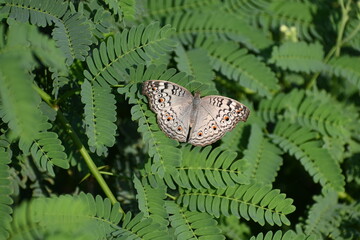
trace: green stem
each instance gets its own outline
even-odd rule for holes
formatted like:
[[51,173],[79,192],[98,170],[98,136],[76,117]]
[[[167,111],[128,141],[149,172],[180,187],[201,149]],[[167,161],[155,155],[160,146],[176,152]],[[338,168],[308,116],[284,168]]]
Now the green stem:
[[[350,6],[351,0],[348,0],[348,1],[345,7],[343,0],[339,0],[339,4],[341,5],[342,13],[342,17],[341,21],[339,25],[339,31],[337,37],[336,44],[329,52],[326,57],[325,57],[323,62],[326,64],[331,58],[335,53],[335,57],[340,55],[341,48],[343,44],[351,39],[360,29],[360,23],[354,30],[346,39],[343,39],[344,32],[346,25],[347,21],[349,20],[349,16],[348,13],[350,10]],[[319,76],[321,72],[317,72],[307,84],[305,89],[309,89],[315,85],[316,81]]]
[[344,4],[344,0],[339,0],[339,4],[341,5],[342,14],[342,18],[340,22],[339,29],[337,37],[336,46],[335,56],[340,56],[340,53],[343,42],[343,36],[347,21],[348,23],[349,17],[348,13],[350,10],[350,6],[351,0],[348,0],[346,6]]
[[[59,108],[58,106],[53,104],[50,96],[40,88],[34,85],[33,87],[47,104],[57,111],[57,116],[59,121],[63,125],[67,132],[70,136],[74,143],[76,148],[77,148],[84,159],[92,174],[95,178],[103,190],[105,194],[110,200],[114,205],[117,201],[101,174],[91,157],[78,136]],[[120,213],[124,213],[123,209],[120,206]]]
[[[309,88],[313,87],[316,82],[317,79],[321,72],[317,72],[311,79],[307,84],[306,87],[306,89],[311,89]],[[334,54],[336,50],[336,47],[333,47],[328,53],[325,57],[323,61],[326,64]]]

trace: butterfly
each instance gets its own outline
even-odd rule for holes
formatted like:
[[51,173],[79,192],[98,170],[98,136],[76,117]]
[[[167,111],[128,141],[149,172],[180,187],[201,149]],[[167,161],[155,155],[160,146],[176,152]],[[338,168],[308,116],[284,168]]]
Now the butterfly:
[[245,105],[233,99],[217,95],[207,96],[200,98],[200,93],[195,93],[194,96],[185,88],[177,84],[168,81],[160,80],[149,80],[143,83],[142,93],[147,96],[151,110],[156,113],[158,125],[167,136],[180,142],[187,142],[195,146],[205,146],[213,143],[223,137],[226,132],[230,131],[236,126],[239,121],[246,121],[249,115],[250,111]]

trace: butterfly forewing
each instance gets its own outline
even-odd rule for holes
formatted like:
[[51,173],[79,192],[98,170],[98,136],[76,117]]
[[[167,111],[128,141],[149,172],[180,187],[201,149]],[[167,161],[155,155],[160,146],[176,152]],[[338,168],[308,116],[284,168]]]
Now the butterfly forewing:
[[143,94],[148,97],[150,107],[157,115],[157,119],[160,129],[168,136],[181,142],[186,142],[189,129],[190,114],[192,109],[193,96],[188,90],[179,85],[170,82],[158,80],[148,80],[143,85]]

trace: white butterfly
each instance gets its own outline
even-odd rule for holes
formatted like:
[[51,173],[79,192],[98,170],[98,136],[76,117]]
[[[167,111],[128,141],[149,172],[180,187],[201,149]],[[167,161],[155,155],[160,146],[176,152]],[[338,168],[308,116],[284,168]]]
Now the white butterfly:
[[250,112],[246,106],[235,100],[226,97],[213,95],[200,98],[200,94],[196,92],[194,97],[188,90],[181,86],[171,82],[160,80],[150,80],[143,83],[143,94],[148,97],[150,107],[157,115],[157,120],[160,127],[165,134],[169,137],[177,140],[181,142],[187,142],[196,146],[203,146],[211,144],[217,141],[227,132],[233,129],[239,121],[246,121]]

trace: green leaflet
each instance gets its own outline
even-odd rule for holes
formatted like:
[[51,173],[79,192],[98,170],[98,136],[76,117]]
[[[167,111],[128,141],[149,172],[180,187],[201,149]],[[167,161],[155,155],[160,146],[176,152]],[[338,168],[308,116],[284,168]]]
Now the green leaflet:
[[149,239],[149,240],[153,239],[166,240],[170,239],[166,231],[159,229],[159,224],[153,223],[151,218],[144,218],[141,213],[132,218],[132,214],[130,212],[125,215],[122,225],[122,228],[112,233],[112,235],[118,239]]
[[271,58],[269,59],[269,63],[273,63],[285,70],[291,70],[297,72],[306,72],[304,73],[319,72],[325,68],[325,64],[323,62],[324,52],[321,45],[317,43],[312,44],[308,44],[304,42],[286,42],[278,47],[274,47],[273,49]]
[[192,212],[186,210],[182,208],[173,202],[167,201],[166,204],[166,209],[170,215],[169,219],[170,219],[171,226],[175,229],[174,235],[179,239],[192,239],[196,238],[203,239],[226,239],[221,233],[221,231],[217,225],[217,222],[210,215],[206,213]]
[[9,206],[14,203],[10,196],[11,192],[10,181],[10,169],[8,165],[11,161],[11,154],[12,154],[10,150],[5,148],[3,145],[9,145],[4,141],[0,139],[0,190],[1,188],[0,197],[0,211],[2,216],[0,219],[0,238],[7,239],[9,236],[9,231],[12,218],[11,213],[12,215],[13,209]]
[[168,224],[167,217],[168,219],[168,214],[165,209],[165,205],[166,189],[165,185],[161,185],[154,188],[144,181],[142,182],[135,177],[134,180],[134,185],[137,190],[137,197],[140,211],[144,214],[145,217],[150,217],[154,222],[159,224],[162,229],[166,229]]
[[188,190],[183,190],[177,200],[177,204],[182,204],[187,207],[192,211],[206,212],[216,217],[221,215],[228,216],[233,215],[239,218],[243,218],[247,220],[252,220],[264,226],[265,222],[271,225],[277,224],[276,225],[281,226],[282,224],[289,225],[290,221],[284,216],[294,211],[296,206],[292,205],[293,200],[289,198],[285,198],[285,194],[280,194],[280,190],[272,190],[269,185],[252,184],[250,185],[239,185],[231,187],[221,188],[217,190],[196,190],[192,189]]
[[239,48],[236,43],[228,41],[214,41],[210,39],[198,44],[200,47],[205,49],[209,52],[212,68],[219,71],[230,79],[237,81],[242,86],[250,89],[258,93],[259,95],[269,97],[273,95],[273,93],[279,89],[278,81],[273,72],[266,65],[253,55],[247,53],[246,49]]
[[293,90],[288,94],[281,93],[277,95],[271,100],[264,100],[260,102],[259,114],[265,122],[274,122],[281,119],[285,119],[290,122],[299,124],[305,127],[319,132],[322,134],[334,137],[339,137],[347,141],[353,130],[354,132],[354,121],[356,121],[358,113],[350,107],[333,100],[329,95],[324,92],[314,91]]
[[114,122],[116,121],[116,114],[115,97],[111,92],[111,88],[107,85],[101,86],[94,82],[92,86],[86,79],[82,86],[82,92],[81,90],[82,101],[85,105],[85,115],[86,133],[89,139],[88,143],[92,152],[96,152],[98,156],[107,154],[107,148],[113,146],[115,142],[115,135],[117,127]]
[[318,239],[317,236],[313,235],[308,235],[301,233],[297,233],[291,230],[284,232],[283,232],[280,230],[279,230],[274,233],[271,231],[267,232],[266,234],[260,233],[256,236],[251,237],[250,240],[314,240]]
[[200,0],[196,1],[190,0],[182,0],[168,1],[158,0],[155,0],[147,2],[148,14],[154,19],[160,19],[161,17],[168,16],[175,13],[183,11],[191,12],[193,11],[197,11],[201,9],[217,9],[220,5],[219,1],[215,0]]
[[177,56],[174,61],[177,61],[177,66],[179,70],[188,74],[195,77],[195,81],[199,82],[205,85],[208,85],[211,90],[208,94],[213,94],[217,96],[218,92],[213,81],[215,77],[215,75],[212,69],[210,64],[210,60],[206,53],[205,49],[194,49],[189,51],[185,51],[185,50],[180,44],[176,49]]
[[341,77],[345,79],[351,83],[358,88],[359,91],[360,87],[360,71],[358,67],[360,63],[360,58],[358,57],[344,56],[338,58],[334,58],[328,63],[327,70],[331,73],[339,77]]
[[280,1],[271,1],[270,3],[261,1],[256,1],[254,2],[261,6],[260,11],[255,12],[256,16],[249,14],[249,16],[254,24],[256,23],[260,24],[263,28],[268,29],[278,29],[282,25],[290,27],[295,27],[296,31],[296,37],[298,37],[302,40],[312,40],[315,38],[321,38],[315,27],[314,21],[314,17],[312,13],[316,11],[317,6],[309,1],[300,2],[296,1],[278,0]]
[[126,29],[122,32],[117,34],[113,37],[109,37],[106,42],[102,42],[99,47],[94,49],[91,56],[86,59],[88,70],[84,70],[84,75],[90,82],[97,81],[102,86],[110,84],[111,85],[115,85],[119,82],[123,82],[128,77],[127,69],[134,65],[140,65],[157,58],[162,55],[171,50],[175,47],[176,43],[169,38],[172,33],[173,29],[168,25],[161,28],[158,23],[152,23],[146,26],[143,25],[135,26],[130,29]]
[[279,121],[277,124],[273,134],[269,135],[272,139],[274,143],[278,145],[282,149],[292,155],[299,160],[300,160],[304,167],[313,178],[315,182],[319,182],[324,187],[329,187],[337,191],[344,191],[344,187],[345,183],[343,175],[341,173],[341,169],[338,163],[329,153],[327,149],[322,148],[322,144],[321,141],[316,140],[316,133],[313,132],[296,124],[291,124],[286,121]]
[[212,149],[210,145],[204,148],[197,147],[193,148],[189,145],[186,146],[182,148],[182,161],[180,166],[175,171],[165,175],[165,179],[170,186],[174,185],[174,182],[181,187],[189,189],[202,189],[204,188],[209,189],[213,187],[216,188],[223,188],[227,186],[235,186],[240,183],[243,184],[249,182],[244,173],[244,169],[242,167],[242,162],[235,159],[237,155],[234,151],[224,151],[220,148]]
[[103,238],[120,228],[117,225],[122,217],[119,211],[119,206],[117,202],[113,207],[108,199],[103,199],[98,195],[95,200],[92,195],[82,193],[78,196],[72,196],[66,195],[58,197],[48,198],[41,198],[35,199],[29,202],[25,202],[15,209],[10,232],[10,237],[27,238],[42,238],[46,236],[54,236],[60,233],[63,238],[70,237],[76,237],[80,239],[94,239]]
[[195,40],[193,39],[199,38],[203,39],[210,38],[218,40],[231,40],[235,42],[239,42],[243,44],[248,48],[257,52],[269,46],[273,43],[260,31],[253,31],[246,21],[235,15],[231,15],[226,12],[211,9],[210,11],[179,12],[175,12],[175,14],[171,14],[166,18],[166,22],[177,28],[176,29],[175,37],[183,44],[188,45]]
[[10,129],[12,129],[17,136],[21,136],[25,141],[30,142],[34,139],[34,137],[40,130],[40,123],[37,118],[40,113],[37,106],[39,102],[36,94],[27,78],[28,76],[24,71],[20,64],[20,58],[14,57],[10,58],[6,58],[2,55],[0,55],[0,63],[2,67],[0,71],[0,82],[1,112],[0,116],[4,122],[9,124]]
[[6,0],[3,11],[10,13],[10,17],[22,22],[29,22],[32,24],[42,27],[50,26],[54,23],[55,27],[52,32],[52,35],[58,47],[62,50],[66,57],[66,61],[67,65],[71,65],[75,59],[84,60],[88,53],[90,44],[92,43],[89,25],[84,17],[79,13],[72,13],[68,8],[68,4],[60,0],[42,2],[42,1]]
[[258,125],[254,124],[251,127],[251,133],[249,141],[247,148],[244,152],[244,156],[243,158],[247,164],[247,168],[245,173],[250,180],[266,184],[269,184],[273,182],[282,163],[282,158],[280,155],[282,152],[278,147],[270,142],[264,135]]

